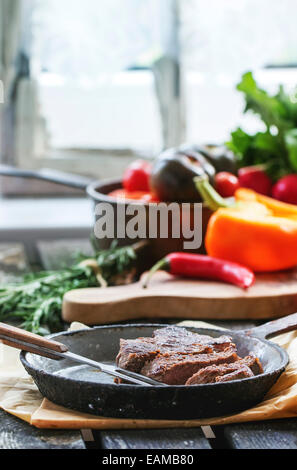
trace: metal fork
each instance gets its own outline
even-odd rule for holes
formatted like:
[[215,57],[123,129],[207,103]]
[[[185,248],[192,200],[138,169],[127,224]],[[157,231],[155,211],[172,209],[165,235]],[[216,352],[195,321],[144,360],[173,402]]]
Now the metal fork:
[[100,370],[102,372],[112,376],[134,384],[148,386],[167,386],[167,385],[149,378],[137,373],[125,370],[116,366],[104,364],[74,353],[70,352],[67,346],[61,343],[51,340],[12,326],[0,323],[0,342],[17,349],[22,350],[55,360],[69,359],[77,363],[85,364]]

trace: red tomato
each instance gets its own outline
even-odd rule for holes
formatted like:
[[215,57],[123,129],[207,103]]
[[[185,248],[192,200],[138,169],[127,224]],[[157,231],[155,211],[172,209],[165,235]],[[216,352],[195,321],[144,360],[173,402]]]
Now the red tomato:
[[239,183],[238,178],[234,175],[228,172],[219,172],[215,177],[215,188],[222,197],[232,197],[237,189],[239,188]]
[[241,168],[238,173],[240,187],[248,188],[253,190],[261,194],[269,196],[271,193],[272,185],[272,181],[263,169],[254,165],[253,167],[249,167]]
[[297,204],[297,174],[292,174],[286,176],[282,178],[273,186],[272,191],[272,197],[281,201],[292,204]]
[[145,202],[159,202],[159,200],[151,193],[146,192],[142,191],[135,191],[131,192],[127,191],[124,189],[117,189],[119,190],[115,190],[108,194],[111,197],[115,199],[125,200],[139,200]]
[[150,187],[149,180],[150,182],[151,165],[149,162],[142,160],[138,160],[129,165],[124,173],[123,180],[123,187],[128,191],[141,191],[150,192]]
[[146,195],[145,193],[142,199],[146,202],[152,202],[157,203],[161,202],[157,196],[151,193],[147,193]]

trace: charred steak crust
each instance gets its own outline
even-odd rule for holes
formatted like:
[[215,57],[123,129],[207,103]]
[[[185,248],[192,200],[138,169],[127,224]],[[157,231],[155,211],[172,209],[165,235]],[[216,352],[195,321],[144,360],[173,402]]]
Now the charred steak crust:
[[[176,331],[180,329],[174,327],[164,328],[165,332],[164,335],[160,333],[164,330],[156,330],[156,335],[152,338],[139,338],[131,340],[120,339],[120,350],[116,360],[117,365],[124,369],[139,372],[147,361],[153,360],[157,355],[161,355],[180,354],[192,354],[213,353],[213,348],[211,343],[208,339],[203,342],[201,341],[202,335],[188,335],[184,334],[189,332],[183,328],[181,328],[185,333],[178,335]],[[219,349],[223,344],[230,345],[233,344],[226,341],[224,336],[223,342],[219,342]],[[205,338],[213,339],[210,336]]]
[[229,382],[229,381],[242,379],[254,376],[254,375],[251,371],[248,366],[242,366],[242,367],[235,371],[229,374],[224,375],[216,378],[216,383],[218,383]]
[[[195,374],[187,380],[186,385],[195,385],[209,383],[213,383],[223,381],[235,380],[236,373],[241,371],[242,378],[250,377],[254,376],[254,374],[248,365],[243,362],[245,361],[241,359],[233,363],[218,365],[214,365],[206,367],[200,370]],[[231,377],[230,379],[222,379],[226,376]]]
[[233,348],[232,347],[220,353],[212,352],[214,353],[195,355],[169,355],[171,356],[158,355],[153,361],[147,362],[141,371],[141,374],[145,375],[151,378],[170,385],[178,385],[185,384],[187,380],[199,370],[213,364],[224,364],[234,362],[239,359]]
[[232,342],[232,338],[228,336],[224,335],[216,338],[206,335],[201,335],[190,331],[185,329],[186,328],[172,326],[156,330],[153,334],[153,336],[156,340],[157,343],[168,347],[173,346],[177,349],[186,346],[190,347],[198,344],[202,344],[207,345],[211,347],[216,351],[221,351],[233,345],[235,350],[236,348]]
[[155,330],[152,338],[120,339],[120,350],[116,360],[118,366],[124,369],[137,372],[169,385],[191,385],[209,383],[224,382],[249,377],[263,373],[263,368],[258,358],[252,355],[241,358],[237,355],[236,345],[232,341],[231,337],[224,335],[216,338],[206,335],[201,335],[180,327],[171,326]]
[[250,368],[254,375],[258,375],[263,373],[264,371],[262,365],[260,361],[257,357],[253,355],[249,355],[240,360],[241,363],[248,366]]
[[117,365],[122,368],[128,370],[139,373],[146,361],[152,360],[157,356],[158,352],[155,343],[152,338],[139,338],[134,340],[130,340],[120,339],[120,350],[116,360]]

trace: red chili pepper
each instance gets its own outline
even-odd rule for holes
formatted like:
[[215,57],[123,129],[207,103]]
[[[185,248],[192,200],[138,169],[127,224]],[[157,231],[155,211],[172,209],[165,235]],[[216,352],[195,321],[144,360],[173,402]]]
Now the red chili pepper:
[[174,275],[192,278],[203,279],[208,279],[222,281],[233,284],[237,286],[245,289],[251,286],[255,281],[255,275],[250,269],[236,263],[203,255],[185,253],[181,252],[171,253],[157,263],[150,271],[143,285],[144,288],[146,288],[150,279],[155,272],[159,270],[164,270]]

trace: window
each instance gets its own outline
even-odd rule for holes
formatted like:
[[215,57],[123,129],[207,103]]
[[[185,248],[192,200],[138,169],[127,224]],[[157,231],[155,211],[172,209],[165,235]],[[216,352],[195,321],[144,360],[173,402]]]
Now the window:
[[252,131],[259,127],[259,121],[252,115],[242,115],[243,105],[242,95],[236,90],[236,85],[240,80],[241,75],[248,70],[252,70],[257,80],[265,88],[273,92],[281,82],[289,88],[297,86],[297,56],[297,31],[296,27],[297,3],[293,0],[223,0],[181,0],[180,4],[182,48],[182,69],[184,78],[186,102],[186,137],[189,142],[225,142],[232,130],[240,124],[245,128]]
[[5,159],[25,168],[44,166],[105,177],[121,174],[127,163],[138,155],[151,158],[165,146],[174,145],[180,141],[178,133],[171,133],[172,139],[168,139],[166,115],[177,124],[179,120],[179,104],[176,92],[176,76],[177,62],[171,39],[175,37],[176,0],[125,0],[125,9],[122,0],[50,0],[12,0],[15,5],[15,11],[6,10],[8,20],[7,31],[13,23],[17,25],[20,38],[17,51],[11,55],[11,60],[16,60],[14,83],[15,94],[12,98],[14,121],[14,137],[13,154]]
[[297,82],[297,30],[295,26],[297,7],[296,0],[207,0],[92,0],[0,0],[0,12],[5,19],[2,30],[2,39],[7,46],[0,56],[1,69],[6,95],[5,109],[2,113],[5,141],[2,147],[2,160],[27,168],[43,166],[104,177],[120,175],[128,162],[138,156],[153,157],[164,147],[178,145],[186,141],[190,143],[220,143],[228,139],[230,133],[238,124],[252,131],[260,125],[255,117],[242,115],[243,101],[235,87],[242,73],[251,69],[262,86],[273,91],[280,82],[291,89]]
[[40,104],[47,125],[49,145],[55,149],[139,149],[148,153],[155,152],[161,149],[161,131],[158,105],[155,93],[154,76],[150,66],[161,53],[160,24],[161,16],[157,1],[125,1],[125,9],[121,0],[88,0],[84,1],[78,0],[39,0],[35,6],[32,17],[32,61],[34,73],[38,84]]

